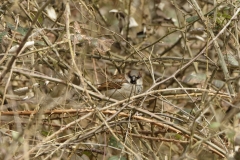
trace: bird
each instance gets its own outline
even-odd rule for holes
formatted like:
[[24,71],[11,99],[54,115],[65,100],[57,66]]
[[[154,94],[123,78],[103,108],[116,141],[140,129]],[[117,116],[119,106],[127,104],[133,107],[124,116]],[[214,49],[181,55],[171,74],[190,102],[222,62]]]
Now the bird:
[[105,82],[101,84],[100,85],[98,88],[99,91],[103,93],[107,96],[118,100],[122,100],[141,93],[143,89],[143,80],[141,71],[135,70],[131,70],[124,74],[121,74],[115,75]]

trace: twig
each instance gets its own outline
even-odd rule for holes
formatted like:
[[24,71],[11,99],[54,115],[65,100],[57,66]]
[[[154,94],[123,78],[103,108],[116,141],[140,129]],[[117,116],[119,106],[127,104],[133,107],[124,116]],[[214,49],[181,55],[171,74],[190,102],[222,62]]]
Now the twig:
[[30,36],[31,33],[34,28],[33,27],[36,23],[38,19],[42,12],[52,0],[48,0],[38,11],[37,14],[34,19],[32,24],[24,38],[21,43],[17,50],[15,55],[11,58],[7,64],[7,66],[5,70],[3,70],[2,74],[0,76],[0,83],[12,67],[13,64],[20,53],[21,53],[22,49],[27,41],[29,36]]

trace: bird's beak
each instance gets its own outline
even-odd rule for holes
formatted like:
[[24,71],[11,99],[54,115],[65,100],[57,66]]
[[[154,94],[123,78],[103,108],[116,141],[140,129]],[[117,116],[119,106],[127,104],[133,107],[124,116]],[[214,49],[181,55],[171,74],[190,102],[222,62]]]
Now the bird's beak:
[[135,76],[131,77],[131,82],[132,84],[136,84],[136,80],[137,80]]

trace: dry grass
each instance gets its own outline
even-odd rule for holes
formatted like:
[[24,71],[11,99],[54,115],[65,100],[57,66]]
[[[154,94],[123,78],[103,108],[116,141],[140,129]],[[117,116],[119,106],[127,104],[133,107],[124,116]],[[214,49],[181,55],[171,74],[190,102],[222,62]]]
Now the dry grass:
[[[222,159],[232,157],[238,158],[238,152],[233,148],[240,144],[238,136],[239,130],[237,114],[238,98],[234,98],[239,91],[239,44],[238,1],[215,3],[211,1],[171,1],[164,0],[160,2],[156,0],[144,1],[129,0],[123,1],[91,1],[73,0],[69,2],[55,1],[19,0],[14,2],[6,1],[0,2],[0,13],[2,22],[0,26],[1,54],[0,65],[1,73],[0,78],[1,82],[0,93],[1,97],[0,118],[0,159],[111,159],[140,159]],[[132,69],[141,70],[144,76],[144,90],[141,94],[121,100],[116,100],[110,97],[106,97],[97,90],[98,86],[110,76],[119,73],[124,73]]]

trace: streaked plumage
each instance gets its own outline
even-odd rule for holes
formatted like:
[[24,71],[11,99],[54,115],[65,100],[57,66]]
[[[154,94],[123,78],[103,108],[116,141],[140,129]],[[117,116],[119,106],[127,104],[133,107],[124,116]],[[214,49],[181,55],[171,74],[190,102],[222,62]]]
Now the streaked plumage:
[[122,75],[117,75],[113,76],[110,80],[103,83],[98,87],[98,90],[102,92],[106,95],[112,98],[118,99],[119,100],[127,98],[130,96],[132,96],[141,93],[143,88],[142,83],[143,83],[142,79],[142,75],[140,71],[134,70],[132,70]]

